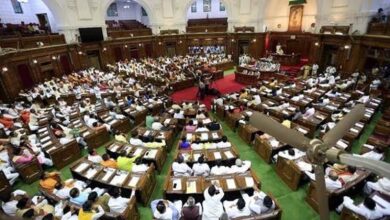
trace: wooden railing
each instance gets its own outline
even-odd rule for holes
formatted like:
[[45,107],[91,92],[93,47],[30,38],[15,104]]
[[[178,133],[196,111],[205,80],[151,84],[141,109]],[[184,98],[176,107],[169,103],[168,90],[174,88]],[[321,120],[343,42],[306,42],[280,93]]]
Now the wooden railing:
[[124,30],[108,31],[108,36],[112,38],[122,38],[136,36],[145,36],[152,35],[152,33],[151,29],[147,28],[145,29],[140,29],[128,30]]
[[36,48],[42,46],[58,45],[66,43],[64,35],[37,35],[39,36],[23,37],[18,37],[0,38],[0,47],[5,48],[17,48],[21,49]]
[[390,20],[386,23],[374,22],[370,22],[368,25],[367,34],[378,35],[390,35]]

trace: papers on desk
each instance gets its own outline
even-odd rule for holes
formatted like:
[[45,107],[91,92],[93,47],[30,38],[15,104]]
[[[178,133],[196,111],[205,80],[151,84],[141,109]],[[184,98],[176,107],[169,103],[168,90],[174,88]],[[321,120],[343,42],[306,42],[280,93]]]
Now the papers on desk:
[[151,131],[148,130],[144,132],[143,136],[149,136],[151,132]]
[[252,177],[245,177],[245,182],[247,187],[253,187],[254,185],[254,181]]
[[218,139],[219,137],[218,133],[216,132],[214,132],[211,134],[213,139]]
[[87,163],[83,163],[79,164],[75,169],[75,172],[79,172],[78,173],[83,171],[83,170],[89,166],[89,164]]
[[92,178],[97,172],[97,170],[93,168],[89,169],[86,173],[85,177],[88,179],[92,179]]
[[208,133],[201,133],[201,135],[200,139],[203,141],[208,140]]
[[211,184],[221,186],[219,180],[215,179],[216,180],[211,180]]
[[115,171],[114,169],[107,168],[106,171],[106,173],[102,179],[102,180],[106,182],[107,180],[108,182],[108,180],[112,175]]
[[231,159],[235,157],[234,156],[231,151],[225,151],[224,153],[227,159]]
[[186,185],[186,193],[188,194],[195,193],[197,192],[196,181],[188,181]]
[[282,114],[287,115],[289,114],[289,112],[285,110],[284,111],[283,109]]
[[289,111],[295,111],[297,109],[295,107],[291,107],[291,106],[287,108]]
[[45,132],[40,135],[43,136],[49,135],[48,131],[45,131]]
[[386,209],[386,208],[390,207],[390,202],[387,201],[381,197],[377,195],[374,195],[372,199],[379,205]]
[[192,133],[187,133],[186,136],[187,141],[188,140],[192,140]]
[[308,132],[308,131],[299,127],[298,126],[297,130],[302,133],[305,134],[309,133]]
[[214,152],[213,154],[215,159],[217,160],[222,158],[221,153],[219,152]]
[[274,148],[278,147],[279,143],[280,142],[275,139],[271,139],[269,142],[271,146],[272,147]]
[[110,150],[113,152],[117,152],[117,150],[118,150],[120,146],[116,145],[115,145],[113,146],[112,146]]
[[195,154],[193,154],[193,159],[194,161],[198,161],[198,158],[202,155],[198,153]]
[[143,150],[142,148],[137,148],[134,153],[133,156],[138,156],[142,154]]
[[365,116],[363,117],[367,117],[370,118],[371,116],[371,114],[367,113],[363,115]]
[[297,165],[300,169],[302,171],[312,171],[312,165],[304,161],[299,161],[298,160]]
[[324,120],[325,118],[325,116],[321,115],[315,115],[315,119],[316,118],[320,120]]
[[174,109],[170,109],[168,112],[168,113],[173,114],[175,112]]
[[364,126],[364,124],[362,123],[355,123],[355,127],[356,126],[360,128],[363,128]]
[[338,141],[337,141],[336,145],[337,147],[342,149],[346,149],[348,146],[346,143],[341,140],[340,140]]
[[226,180],[227,186],[227,188],[230,189],[236,189],[236,185],[234,179],[228,179]]
[[53,143],[50,141],[48,142],[47,142],[42,145],[43,147],[47,147],[51,145]]
[[182,189],[181,180],[182,179],[175,179],[172,181],[173,185],[173,190],[181,190]]
[[140,178],[135,176],[134,177],[133,176],[129,182],[128,186],[131,187],[135,188],[136,187],[138,183]]
[[40,140],[41,143],[48,142],[46,141],[50,140],[50,136],[48,136]]
[[46,152],[50,154],[50,152],[56,149],[54,146],[52,147],[51,148],[46,150]]
[[354,133],[359,133],[359,131],[358,130],[354,128],[350,128],[350,131]]
[[149,159],[153,159],[155,158],[158,151],[159,150],[154,149],[152,150],[147,151],[145,155],[144,154],[144,158]]
[[373,150],[375,147],[375,146],[368,144],[364,144],[363,146],[369,149]]
[[88,131],[84,133],[83,132],[82,136],[85,137],[89,135],[91,133]]
[[113,185],[115,185],[119,186],[123,185],[124,180],[125,181],[128,174],[127,172],[120,172],[118,176],[117,173],[112,180],[111,183]]
[[115,124],[117,121],[118,120],[113,120],[111,121],[107,124],[111,125]]
[[211,119],[208,118],[203,120],[203,124],[207,124],[211,123]]
[[165,119],[164,122],[165,125],[168,125],[170,123],[171,119]]
[[47,130],[47,128],[45,127],[40,129],[39,128],[38,133],[41,133]]

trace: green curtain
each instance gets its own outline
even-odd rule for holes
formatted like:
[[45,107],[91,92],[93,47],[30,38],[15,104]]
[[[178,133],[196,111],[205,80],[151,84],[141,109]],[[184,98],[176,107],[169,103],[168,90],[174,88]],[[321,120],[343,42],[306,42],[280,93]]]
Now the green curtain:
[[289,5],[295,5],[302,4],[306,4],[306,0],[289,0]]

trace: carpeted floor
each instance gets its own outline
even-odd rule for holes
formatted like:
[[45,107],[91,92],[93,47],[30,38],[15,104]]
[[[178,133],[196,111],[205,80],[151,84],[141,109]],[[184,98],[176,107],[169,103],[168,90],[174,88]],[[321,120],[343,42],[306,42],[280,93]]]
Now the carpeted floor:
[[[229,93],[233,92],[238,91],[246,85],[238,83],[233,79],[235,79],[234,70],[229,70],[231,71],[226,71],[225,74],[224,78],[216,81],[211,84],[211,88],[217,89],[219,91],[223,94]],[[171,96],[174,102],[181,102],[187,100],[198,100],[197,94],[198,92],[198,88],[196,87],[191,87],[189,88],[175,92]],[[204,99],[205,100],[201,100],[208,108],[209,110],[213,99],[216,97],[214,96],[207,95]]]
[[[315,220],[319,219],[318,214],[304,201],[308,184],[301,186],[299,190],[295,191],[290,190],[287,186],[277,175],[274,169],[274,165],[266,164],[256,152],[248,145],[240,139],[238,135],[229,128],[222,122],[223,131],[228,137],[231,142],[237,147],[241,159],[252,161],[252,168],[261,181],[262,190],[273,195],[277,200],[283,210],[282,219],[289,220]],[[163,197],[163,188],[168,170],[173,161],[173,155],[176,155],[176,149],[178,138],[176,138],[172,152],[169,153],[161,173],[157,175],[157,184],[152,196],[151,200],[158,199]],[[366,127],[362,135],[353,143],[352,151],[357,153],[368,138],[382,114],[377,113],[370,124]],[[219,88],[226,92],[238,90],[243,86],[233,82],[235,76],[228,72],[224,80],[216,83]],[[37,193],[38,182],[31,184],[25,184],[19,181],[15,184],[14,189],[21,189],[27,191],[31,196]],[[193,88],[185,92],[182,91],[173,95],[176,101],[185,100],[195,96]],[[142,220],[147,219],[152,219],[152,214],[149,207],[145,207],[138,205]],[[60,170],[62,179],[72,178],[68,166]],[[332,211],[330,219],[339,219],[339,215]],[[103,146],[98,149],[99,154],[103,154],[106,148]],[[85,150],[82,155],[86,155]]]

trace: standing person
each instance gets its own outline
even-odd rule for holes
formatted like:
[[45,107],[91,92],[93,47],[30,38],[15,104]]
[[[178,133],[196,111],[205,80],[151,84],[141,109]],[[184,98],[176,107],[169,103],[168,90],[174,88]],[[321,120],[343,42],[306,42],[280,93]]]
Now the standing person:
[[204,197],[205,199],[202,204],[204,209],[203,212],[202,219],[205,220],[217,220],[224,212],[223,205],[221,201],[224,195],[223,189],[213,184],[204,191]]

